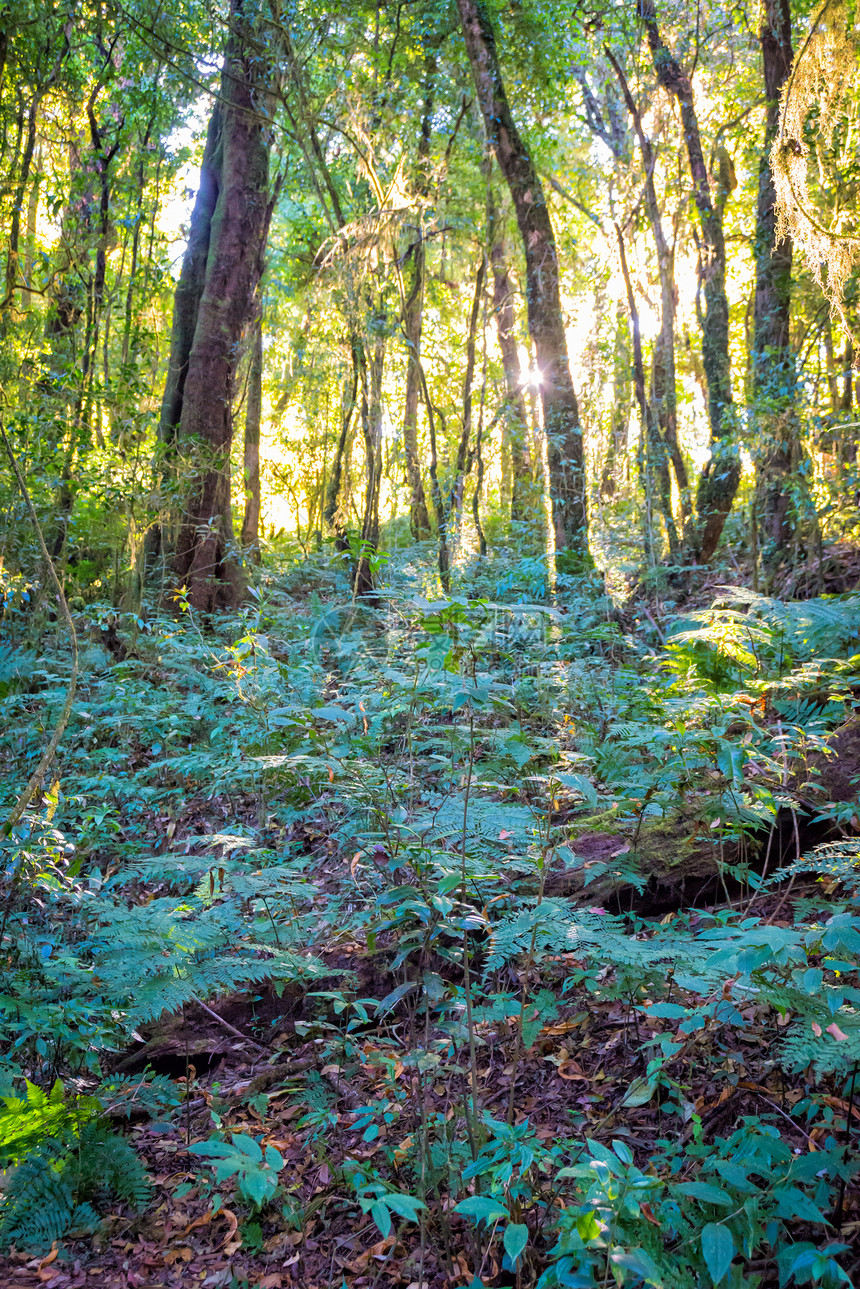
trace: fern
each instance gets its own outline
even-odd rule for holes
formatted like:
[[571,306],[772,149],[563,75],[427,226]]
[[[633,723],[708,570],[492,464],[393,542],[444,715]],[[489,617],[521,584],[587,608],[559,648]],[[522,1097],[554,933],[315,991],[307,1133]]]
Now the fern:
[[79,1137],[45,1138],[12,1173],[0,1203],[0,1248],[7,1249],[13,1244],[21,1249],[40,1252],[72,1230],[92,1231],[98,1222],[98,1214],[91,1203],[124,1202],[137,1212],[144,1207],[150,1195],[150,1185],[141,1162],[129,1143],[96,1120],[84,1126]]

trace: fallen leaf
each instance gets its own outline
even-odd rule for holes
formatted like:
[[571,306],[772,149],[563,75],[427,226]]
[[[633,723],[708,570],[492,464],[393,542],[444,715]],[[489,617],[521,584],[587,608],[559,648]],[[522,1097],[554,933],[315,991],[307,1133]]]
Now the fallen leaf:
[[[229,1230],[223,1241],[215,1248],[223,1248],[235,1235],[238,1229],[238,1219],[232,1211],[225,1208],[219,1210],[218,1216],[224,1217],[227,1221],[229,1225]],[[241,1247],[241,1239],[235,1247],[237,1248]]]
[[588,1076],[584,1074],[581,1068],[576,1062],[571,1060],[558,1067],[558,1073],[561,1078],[567,1081],[578,1081],[589,1082]]

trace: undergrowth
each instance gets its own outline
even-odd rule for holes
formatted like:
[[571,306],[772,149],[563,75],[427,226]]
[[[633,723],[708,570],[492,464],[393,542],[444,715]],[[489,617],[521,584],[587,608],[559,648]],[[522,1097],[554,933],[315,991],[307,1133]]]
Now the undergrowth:
[[[389,1248],[405,1248],[411,1281],[554,1286],[842,1284],[857,1273],[849,1235],[857,1221],[854,1075],[860,1056],[860,923],[856,800],[804,802],[802,787],[826,766],[829,735],[853,717],[860,609],[852,597],[789,604],[728,590],[702,612],[634,624],[591,583],[564,578],[549,601],[541,567],[480,563],[464,575],[462,594],[435,599],[419,557],[408,552],[392,568],[374,606],[353,603],[339,568],[322,561],[262,581],[242,616],[201,623],[180,599],[177,615],[110,619],[94,605],[77,625],[89,639],[69,729],[39,803],[3,843],[0,1165],[9,1168],[0,1208],[2,1246],[38,1251],[94,1233],[110,1213],[146,1212],[151,1184],[121,1125],[132,1112],[183,1132],[195,1191],[216,1211],[232,1194],[247,1249],[316,1221],[320,1203],[295,1180],[273,1135],[277,1105],[292,1104],[292,1130],[330,1179],[323,1228],[343,1214]],[[35,638],[26,603],[7,603],[0,674],[4,809],[34,766],[63,697],[70,663],[61,639]],[[232,1102],[208,1091],[192,1028],[203,1021],[219,1030],[228,1050],[304,1061],[298,1083],[284,1075],[287,1103],[249,1091],[256,1132]],[[777,854],[777,833],[800,840],[808,822],[831,829],[824,843]],[[115,1073],[134,1051],[156,1066],[145,1078]],[[654,872],[693,862],[699,887]],[[226,995],[245,1000],[240,1025],[217,1009]],[[156,1069],[169,1048],[181,1069]]]

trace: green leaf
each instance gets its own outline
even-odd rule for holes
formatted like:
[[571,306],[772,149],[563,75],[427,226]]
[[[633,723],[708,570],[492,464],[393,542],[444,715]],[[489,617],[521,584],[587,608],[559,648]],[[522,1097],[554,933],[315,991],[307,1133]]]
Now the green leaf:
[[248,1199],[258,1207],[262,1206],[275,1189],[276,1180],[274,1174],[260,1169],[249,1169],[240,1179],[239,1188],[244,1197]]
[[660,1272],[651,1256],[644,1249],[636,1247],[629,1250],[611,1253],[611,1262],[615,1265],[623,1267],[632,1271],[641,1278],[645,1285],[652,1286],[656,1289],[662,1289],[664,1282]]
[[656,1090],[658,1081],[656,1077],[646,1078],[637,1077],[632,1081],[628,1092],[622,1101],[620,1105],[634,1108],[646,1105],[650,1102]]
[[731,1231],[724,1225],[709,1223],[702,1231],[701,1242],[704,1259],[715,1286],[720,1284],[730,1268],[735,1250],[734,1241]]
[[400,1193],[391,1192],[384,1195],[385,1202],[391,1210],[407,1220],[418,1221],[418,1213],[422,1210],[427,1207],[419,1198]]
[[679,1184],[675,1189],[686,1196],[706,1203],[728,1207],[732,1207],[733,1201],[730,1195],[725,1190],[707,1183],[697,1182]]
[[395,987],[390,993],[377,1004],[377,1014],[380,1016],[384,1015],[391,1010],[409,993],[413,990],[419,987],[417,982],[409,981]]
[[370,1207],[370,1212],[375,1222],[383,1237],[388,1237],[392,1228],[392,1223],[390,1213],[384,1199],[380,1199]]
[[776,1203],[776,1212],[779,1217],[796,1218],[810,1222],[827,1224],[827,1219],[810,1199],[800,1190],[796,1187],[779,1188],[773,1192]]
[[455,1206],[454,1212],[473,1219],[479,1224],[482,1220],[488,1225],[508,1216],[507,1209],[496,1200],[486,1196],[473,1196],[462,1201]]
[[528,1227],[524,1224],[515,1224],[509,1223],[505,1229],[503,1240],[504,1249],[514,1266],[527,1245],[529,1236]]
[[236,1148],[256,1163],[262,1162],[263,1156],[261,1148],[259,1144],[246,1134],[238,1133],[231,1133],[232,1140]]
[[590,1212],[579,1215],[576,1220],[576,1227],[579,1237],[585,1242],[599,1238],[602,1232],[601,1225],[594,1212]]

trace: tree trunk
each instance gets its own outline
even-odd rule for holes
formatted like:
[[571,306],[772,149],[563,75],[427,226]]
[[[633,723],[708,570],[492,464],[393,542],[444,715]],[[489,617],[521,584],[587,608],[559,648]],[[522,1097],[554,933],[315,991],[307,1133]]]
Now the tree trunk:
[[645,133],[640,113],[632,96],[623,70],[609,49],[605,47],[605,52],[618,77],[625,103],[632,120],[639,144],[645,178],[645,204],[655,244],[661,292],[661,329],[655,345],[652,370],[652,402],[659,430],[672,464],[679,491],[684,532],[686,537],[691,517],[690,487],[686,466],[678,441],[675,348],[675,303],[674,250],[666,239],[654,181],[655,157],[651,142]]
[[[210,215],[204,277],[187,364],[172,364],[164,402],[174,385],[182,405],[176,442],[191,478],[175,554],[175,574],[186,586],[189,603],[201,610],[236,606],[245,591],[233,533],[230,493],[230,456],[233,434],[232,401],[241,336],[252,315],[254,297],[260,278],[270,212],[268,185],[268,150],[262,122],[267,86],[267,67],[249,33],[243,10],[244,0],[232,0],[231,23],[221,84],[220,135],[212,155],[218,173],[217,198]],[[194,290],[178,300],[179,311],[193,312]],[[189,274],[189,286],[196,282],[197,263]],[[196,251],[205,237],[202,225]],[[184,321],[180,315],[178,332],[183,333]]]
[[498,238],[492,245],[490,255],[493,278],[493,305],[506,389],[506,424],[510,448],[511,470],[511,518],[514,522],[525,520],[534,501],[532,471],[528,432],[528,415],[523,394],[521,369],[516,339],[516,312],[514,302],[514,290],[508,267],[504,241]]
[[615,496],[619,483],[623,481],[622,473],[626,459],[628,427],[630,407],[629,389],[630,381],[630,360],[629,351],[630,331],[624,307],[619,300],[617,306],[613,355],[613,398],[609,441],[601,474],[600,490],[602,498],[610,498]]
[[219,195],[221,180],[221,149],[222,105],[216,101],[210,118],[201,166],[199,184],[191,217],[189,236],[175,293],[168,367],[160,414],[158,433],[159,440],[169,447],[174,446],[182,412],[184,390],[204,286],[210,241],[212,221]]
[[[647,396],[641,342],[640,320],[630,277],[621,228],[616,223],[615,228],[623,279],[625,284],[631,323],[633,354],[634,389],[642,420],[642,432],[644,445],[645,487],[647,502],[650,491],[650,469],[654,470],[658,482],[660,507],[663,514],[670,554],[675,558],[679,551],[678,534],[672,510],[671,483],[665,442],[660,435],[653,407],[649,403]],[[650,537],[646,544],[646,551],[651,546]]]
[[[418,411],[421,391],[420,360],[426,268],[426,250],[420,216],[413,253],[413,274],[411,288],[404,312],[403,324],[408,354],[403,428],[406,471],[410,490],[410,522],[413,538],[420,540],[430,534],[430,523],[421,475],[417,436]],[[420,198],[426,196],[428,189],[427,171],[434,99],[434,80],[436,72],[436,57],[428,53],[425,63],[424,105],[417,159],[417,191]]]
[[698,125],[690,79],[662,40],[657,23],[654,0],[638,0],[639,13],[645,24],[657,80],[679,103],[694,197],[700,221],[700,275],[706,305],[702,325],[702,357],[707,385],[707,401],[710,429],[710,454],[699,481],[696,503],[698,525],[693,540],[698,557],[707,563],[715,552],[740,481],[741,469],[738,454],[730,439],[735,425],[729,352],[729,309],[725,286],[726,262],[721,204],[714,203]]
[[260,564],[259,528],[261,511],[260,445],[262,410],[263,344],[262,314],[259,312],[254,324],[249,367],[243,457],[243,471],[245,491],[245,507],[241,535],[242,545],[254,563]]
[[529,332],[534,344],[541,381],[540,390],[548,451],[553,522],[557,552],[565,552],[559,563],[572,568],[588,563],[587,499],[582,432],[578,404],[571,376],[559,289],[559,273],[557,249],[544,191],[536,168],[514,122],[501,76],[494,34],[484,0],[457,0],[466,48],[487,133],[514,204],[525,257]]
[[323,520],[335,530],[336,548],[340,553],[348,549],[345,521],[339,512],[339,497],[352,421],[358,399],[359,373],[363,373],[364,353],[361,343],[353,332],[351,336],[350,348],[352,363],[352,379],[344,381],[341,403],[341,426],[331,472],[326,488],[323,515]]
[[789,0],[765,0],[760,35],[767,106],[765,134],[759,169],[755,249],[756,274],[754,308],[753,385],[759,452],[757,461],[759,502],[764,539],[762,553],[765,565],[773,566],[784,556],[797,528],[798,512],[792,501],[792,479],[800,459],[799,429],[796,410],[797,379],[794,354],[790,342],[790,301],[793,246],[790,238],[776,239],[775,186],[770,161],[771,148],[778,129],[780,92],[790,73],[793,56]]
[[361,547],[355,568],[354,591],[356,596],[370,596],[374,590],[374,571],[369,560],[378,547],[379,533],[379,497],[382,472],[382,387],[386,342],[382,337],[374,342],[365,376],[363,370],[361,416],[365,447],[365,469],[366,473],[365,504],[361,532]]

